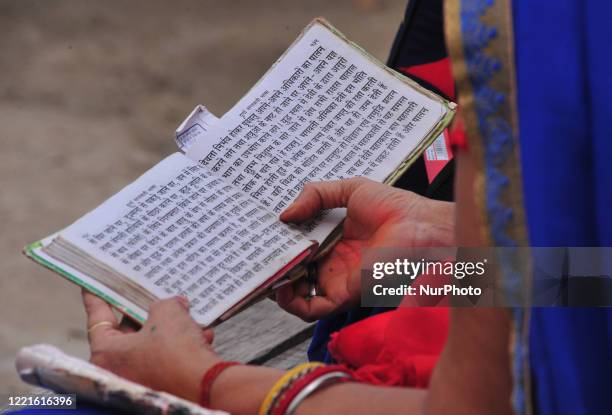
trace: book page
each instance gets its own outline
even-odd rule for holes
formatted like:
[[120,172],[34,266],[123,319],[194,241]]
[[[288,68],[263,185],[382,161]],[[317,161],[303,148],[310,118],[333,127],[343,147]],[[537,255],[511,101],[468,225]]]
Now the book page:
[[[383,182],[409,156],[444,117],[448,111],[442,100],[437,100],[414,89],[397,76],[377,64],[321,23],[315,22],[242,100],[209,129],[206,136],[187,150],[187,156],[200,162],[214,173],[234,184],[276,213],[280,213],[297,195],[306,182],[364,176]],[[327,213],[332,216],[323,220],[324,224],[310,223],[308,236],[321,242],[341,219],[344,213]]]
[[227,184],[181,154],[177,153],[163,160],[133,183],[60,233],[61,237],[119,273],[129,277],[159,298],[185,294],[190,299],[192,316],[202,324],[209,324],[240,300],[254,290],[311,245],[302,234],[277,220],[276,216],[232,186]]

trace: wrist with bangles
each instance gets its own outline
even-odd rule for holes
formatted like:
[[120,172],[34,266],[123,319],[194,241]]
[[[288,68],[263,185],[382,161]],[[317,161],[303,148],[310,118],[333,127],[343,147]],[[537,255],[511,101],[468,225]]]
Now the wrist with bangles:
[[[327,366],[321,363],[312,362],[298,365],[285,373],[272,387],[266,395],[258,411],[258,415],[292,415],[303,401],[316,392],[332,384],[354,380],[348,369],[338,365]],[[200,405],[210,409],[210,393],[213,383],[226,368],[242,364],[238,362],[224,361],[216,364],[209,368],[202,378],[200,390]]]

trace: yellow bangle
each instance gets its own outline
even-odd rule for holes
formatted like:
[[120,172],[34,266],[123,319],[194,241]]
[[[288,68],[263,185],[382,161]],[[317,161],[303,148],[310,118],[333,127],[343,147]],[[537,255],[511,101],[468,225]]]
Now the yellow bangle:
[[315,367],[324,366],[322,363],[316,362],[311,362],[307,363],[304,363],[297,366],[286,372],[272,387],[266,396],[261,405],[258,412],[258,415],[267,415],[279,394],[279,393],[283,388],[305,372]]

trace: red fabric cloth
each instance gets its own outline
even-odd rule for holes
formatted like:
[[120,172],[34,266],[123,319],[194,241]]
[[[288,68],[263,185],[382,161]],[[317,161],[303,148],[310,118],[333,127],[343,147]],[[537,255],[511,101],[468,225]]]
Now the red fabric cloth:
[[[434,86],[452,100],[456,99],[455,83],[452,74],[451,62],[449,58],[445,58],[440,60],[424,64],[397,68],[402,72],[414,76],[427,82]],[[467,149],[467,140],[465,132],[465,128],[459,114],[455,117],[455,121],[449,135],[450,143],[453,148]]]
[[397,68],[403,72],[412,75],[425,81],[436,87],[444,94],[452,100],[455,100],[455,87],[454,80],[452,76],[451,64],[449,58],[444,58],[440,60],[424,64]]
[[448,329],[448,309],[441,307],[401,307],[396,310],[374,316],[348,326],[333,334],[328,347],[335,360],[354,369],[354,376],[356,380],[372,384],[392,386],[408,386],[420,388],[427,388],[434,367],[445,343]]

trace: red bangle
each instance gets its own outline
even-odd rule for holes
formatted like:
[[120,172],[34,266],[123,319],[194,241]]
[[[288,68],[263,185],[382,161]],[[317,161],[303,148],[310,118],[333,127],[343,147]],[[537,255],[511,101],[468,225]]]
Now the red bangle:
[[[340,365],[331,365],[327,366],[318,367],[295,381],[280,399],[277,406],[272,410],[272,415],[285,415],[285,414],[291,403],[298,394],[312,382],[322,376],[332,372],[343,372],[348,375],[352,375],[351,371],[344,366]],[[350,381],[352,378],[348,378],[337,381],[340,382]]]
[[203,376],[201,382],[200,393],[200,397],[199,404],[204,407],[210,408],[210,394],[212,386],[217,377],[226,369],[232,366],[238,365],[242,364],[240,362],[230,361],[223,361],[218,363],[217,363],[207,370]]

